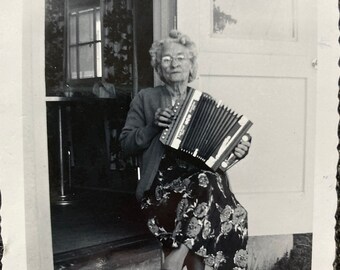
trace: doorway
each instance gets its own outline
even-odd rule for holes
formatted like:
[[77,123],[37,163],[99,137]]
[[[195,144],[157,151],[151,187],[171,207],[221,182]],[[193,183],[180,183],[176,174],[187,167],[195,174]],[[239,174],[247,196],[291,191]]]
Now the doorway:
[[150,238],[134,194],[137,181],[137,166],[135,158],[122,158],[118,138],[124,124],[130,101],[139,90],[153,85],[153,71],[150,65],[148,52],[153,40],[153,0],[138,1],[134,0],[64,0],[46,0],[45,27],[45,46],[46,54],[45,63],[48,151],[52,237],[55,268],[66,267],[77,261],[85,259],[91,254],[111,250],[121,246],[135,245]]

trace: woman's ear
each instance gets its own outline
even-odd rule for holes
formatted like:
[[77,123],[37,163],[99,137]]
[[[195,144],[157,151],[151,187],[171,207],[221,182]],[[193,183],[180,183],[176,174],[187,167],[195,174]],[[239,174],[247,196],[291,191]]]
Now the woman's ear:
[[158,75],[162,82],[163,81],[164,83],[164,78],[161,66],[159,65],[158,64],[155,68],[155,72],[156,71]]
[[163,71],[162,70],[160,65],[156,65],[155,69],[158,74],[159,74]]
[[189,74],[188,81],[191,82],[195,79],[194,68],[193,64],[192,63],[190,70],[189,69]]

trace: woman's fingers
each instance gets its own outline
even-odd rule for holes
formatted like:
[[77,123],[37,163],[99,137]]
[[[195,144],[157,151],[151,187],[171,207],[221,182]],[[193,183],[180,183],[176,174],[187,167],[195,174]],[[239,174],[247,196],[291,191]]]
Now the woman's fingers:
[[234,150],[234,154],[235,154],[237,158],[241,159],[245,157],[247,154],[249,150],[249,148],[251,144],[251,142],[249,141],[245,141],[241,140],[239,144],[238,144]]
[[237,148],[235,148],[234,153],[236,157],[241,159],[242,158],[245,156],[247,152],[241,149]]
[[245,151],[249,151],[248,150],[250,146],[250,142],[245,142],[241,141],[237,146],[237,148],[239,148]]
[[160,108],[156,110],[155,117],[155,125],[159,126],[160,127],[168,127],[171,123],[173,119],[174,114],[172,110],[169,108],[162,109]]
[[165,109],[160,111],[160,117],[167,118],[165,119],[170,119],[171,121],[171,119],[174,115],[173,111],[171,109],[167,108]]

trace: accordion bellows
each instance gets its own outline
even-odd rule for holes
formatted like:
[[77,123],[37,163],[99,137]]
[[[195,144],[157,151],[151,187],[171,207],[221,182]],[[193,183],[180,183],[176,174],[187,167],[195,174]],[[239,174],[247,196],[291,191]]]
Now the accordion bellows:
[[220,170],[225,171],[230,167],[231,162],[230,158],[234,149],[242,138],[247,132],[252,125],[252,122],[248,120],[244,115],[239,115],[232,110],[221,103],[216,101],[208,94],[194,89],[190,89],[184,102],[176,102],[173,108],[175,115],[175,119],[170,126],[163,131],[161,135],[160,140],[163,144],[182,151],[202,161],[210,168],[214,171]]

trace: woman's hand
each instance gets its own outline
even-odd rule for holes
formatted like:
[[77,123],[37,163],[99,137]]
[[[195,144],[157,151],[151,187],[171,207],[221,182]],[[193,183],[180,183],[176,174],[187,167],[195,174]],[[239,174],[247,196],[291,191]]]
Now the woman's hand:
[[165,109],[158,108],[155,113],[154,121],[154,125],[159,127],[164,128],[169,127],[172,121],[174,116],[174,112],[169,108],[165,108]]
[[241,140],[234,150],[234,154],[238,159],[242,159],[243,158],[248,154],[251,143],[251,136],[249,134],[245,134],[247,135],[243,136]]

